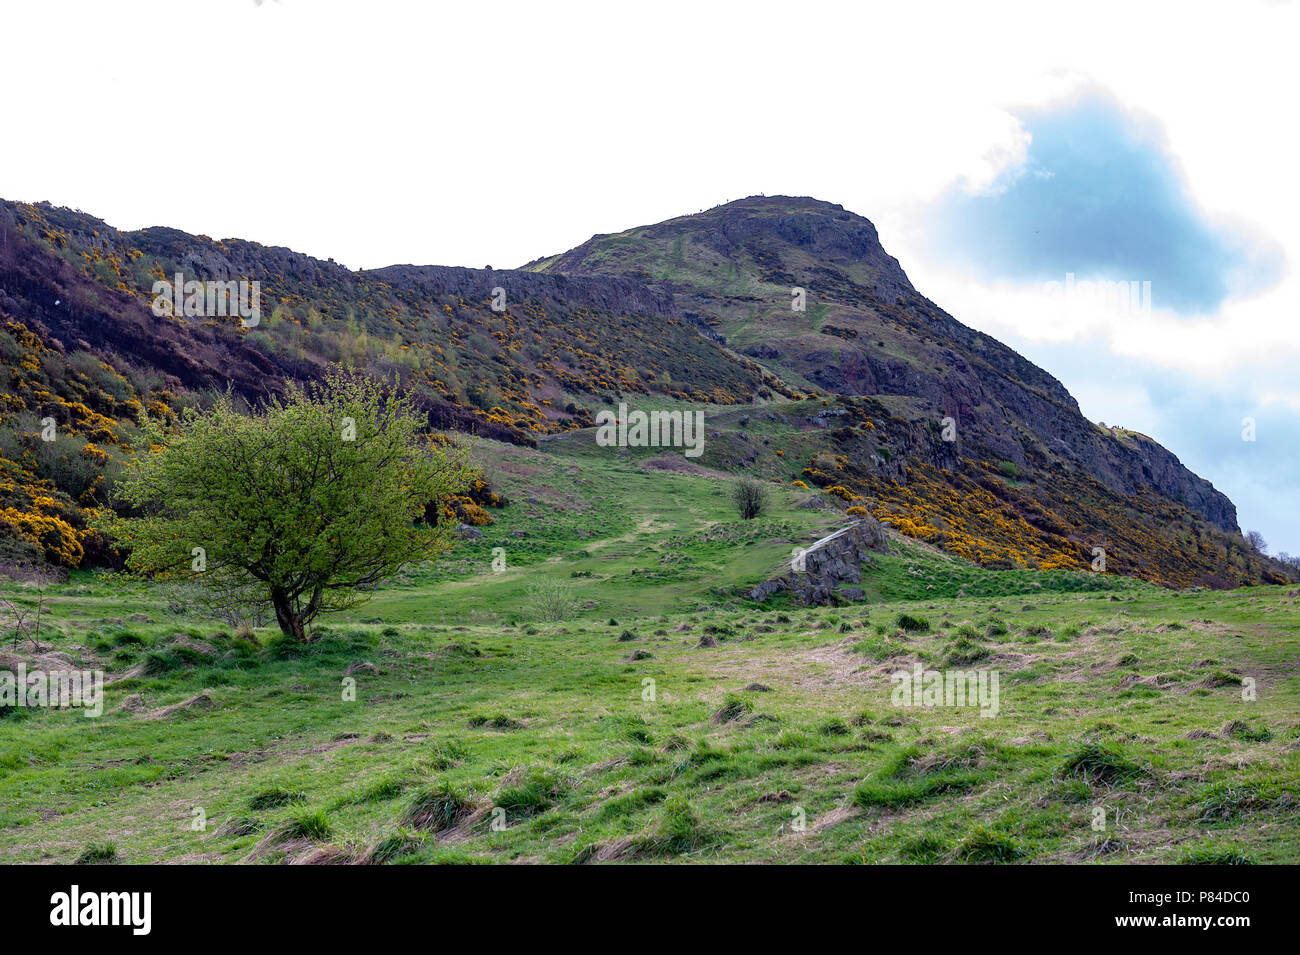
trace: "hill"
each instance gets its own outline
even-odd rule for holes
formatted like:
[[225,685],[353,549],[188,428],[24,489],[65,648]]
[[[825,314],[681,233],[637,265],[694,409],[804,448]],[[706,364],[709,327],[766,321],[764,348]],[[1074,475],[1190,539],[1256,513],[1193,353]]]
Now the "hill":
[[[637,408],[703,408],[711,425],[703,465],[724,473],[745,469],[794,487],[820,488],[839,509],[866,508],[898,530],[970,561],[1001,568],[1088,569],[1102,547],[1108,571],[1177,586],[1283,581],[1286,572],[1243,542],[1231,502],[1149,437],[1088,423],[1060,382],[996,341],[964,326],[916,291],[866,219],[817,200],[757,196],[699,214],[604,237],[518,270],[401,266],[359,272],[283,249],[156,228],[121,233],[91,215],[41,204],[0,203],[0,359],[7,398],[0,426],[2,556],[45,559],[68,566],[112,564],[115,558],[87,527],[87,513],[109,504],[109,489],[123,459],[139,450],[135,419],[142,410],[169,421],[184,407],[228,387],[252,402],[277,392],[286,378],[313,379],[334,361],[388,378],[419,398],[433,429],[462,431],[530,448],[588,431],[598,410],[629,400]],[[153,284],[175,276],[260,283],[263,315],[251,328],[235,317],[157,317],[151,310]],[[791,288],[804,289],[806,309],[793,311]],[[41,423],[53,419],[56,440],[40,441]]]
[[[547,274],[628,276],[672,296],[684,314],[707,325],[727,344],[806,392],[831,398],[820,420],[827,438],[810,443],[789,478],[836,491],[847,504],[863,504],[904,532],[980,563],[1036,567],[1090,567],[1096,546],[1106,549],[1107,568],[1178,586],[1281,579],[1282,570],[1244,546],[1232,502],[1149,437],[1088,422],[1060,382],[1001,343],[962,324],[915,290],[896,260],[883,251],[874,225],[840,206],[808,198],[750,197],[701,213],[590,240],[574,250],[524,266]],[[792,308],[792,290],[803,290],[804,309]]]

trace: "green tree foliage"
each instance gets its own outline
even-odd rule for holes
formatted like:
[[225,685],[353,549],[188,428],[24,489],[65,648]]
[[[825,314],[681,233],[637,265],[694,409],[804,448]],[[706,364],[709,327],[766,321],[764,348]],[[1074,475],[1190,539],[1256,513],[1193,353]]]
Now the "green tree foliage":
[[206,411],[187,410],[177,436],[166,438],[153,422],[144,422],[155,450],[145,452],[123,479],[117,495],[132,511],[125,517],[105,517],[104,532],[129,551],[128,569],[157,577],[189,577],[214,589],[251,587],[270,606],[282,631],[297,641],[309,640],[307,625],[319,614],[349,608],[367,600],[366,590],[408,562],[428,558],[450,546],[450,523],[421,524],[426,504],[467,491],[473,476],[465,447],[420,433],[425,419],[380,382],[338,371],[305,388],[290,381],[285,395],[250,414],[242,414],[228,395]]

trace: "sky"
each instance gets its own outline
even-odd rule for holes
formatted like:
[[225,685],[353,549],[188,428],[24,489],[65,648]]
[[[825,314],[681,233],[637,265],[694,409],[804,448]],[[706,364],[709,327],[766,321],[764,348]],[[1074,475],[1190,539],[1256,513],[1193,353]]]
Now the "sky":
[[400,263],[509,267],[569,248],[597,233],[617,232],[758,193],[817,196],[871,219],[918,289],[963,322],[998,337],[1059,377],[1090,417],[1153,436],[1237,503],[1241,527],[1262,531],[1272,550],[1300,553],[1300,517],[1294,494],[1300,472],[1300,199],[1300,142],[1292,98],[1300,83],[1300,3],[1275,0],[1211,3],[675,3],[401,3],[384,0],[203,0],[111,3],[48,0],[2,8],[0,197],[78,207],[124,230],[162,224],[219,238],[239,236],[364,268]]

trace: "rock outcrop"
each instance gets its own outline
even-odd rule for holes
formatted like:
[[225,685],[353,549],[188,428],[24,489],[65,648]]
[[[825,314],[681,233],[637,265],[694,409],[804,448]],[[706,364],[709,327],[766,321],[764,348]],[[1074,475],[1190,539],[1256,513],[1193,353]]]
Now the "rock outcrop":
[[790,591],[796,602],[803,605],[825,605],[847,600],[861,600],[865,594],[861,588],[839,588],[844,583],[856,584],[860,581],[862,564],[871,560],[871,552],[888,553],[888,545],[883,528],[873,517],[859,518],[846,527],[813,543],[792,557],[790,572],[764,581],[749,593],[751,599],[760,601],[777,592]]

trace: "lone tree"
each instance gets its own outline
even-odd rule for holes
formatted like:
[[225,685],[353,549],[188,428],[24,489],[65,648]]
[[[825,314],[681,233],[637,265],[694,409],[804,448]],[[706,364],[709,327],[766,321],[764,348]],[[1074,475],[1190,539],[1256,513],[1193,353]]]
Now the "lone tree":
[[368,600],[364,591],[411,561],[427,558],[448,548],[452,522],[420,523],[426,504],[466,491],[473,477],[465,447],[420,433],[425,421],[408,402],[378,382],[337,370],[315,385],[288,384],[285,395],[248,414],[241,413],[227,394],[206,411],[186,410],[177,437],[165,438],[155,421],[143,422],[152,450],[141,455],[119,488],[119,497],[133,512],[125,517],[106,517],[102,529],[130,552],[127,568],[142,575],[189,578],[212,589],[253,594],[272,610],[284,635],[307,643],[308,625],[319,613],[343,610]]
[[732,491],[732,498],[741,518],[747,520],[758,517],[764,510],[767,504],[767,490],[764,484],[752,477],[742,477],[735,482]]
[[1265,539],[1261,533],[1255,530],[1248,530],[1245,535],[1245,540],[1252,550],[1262,554],[1266,552],[1267,545]]

